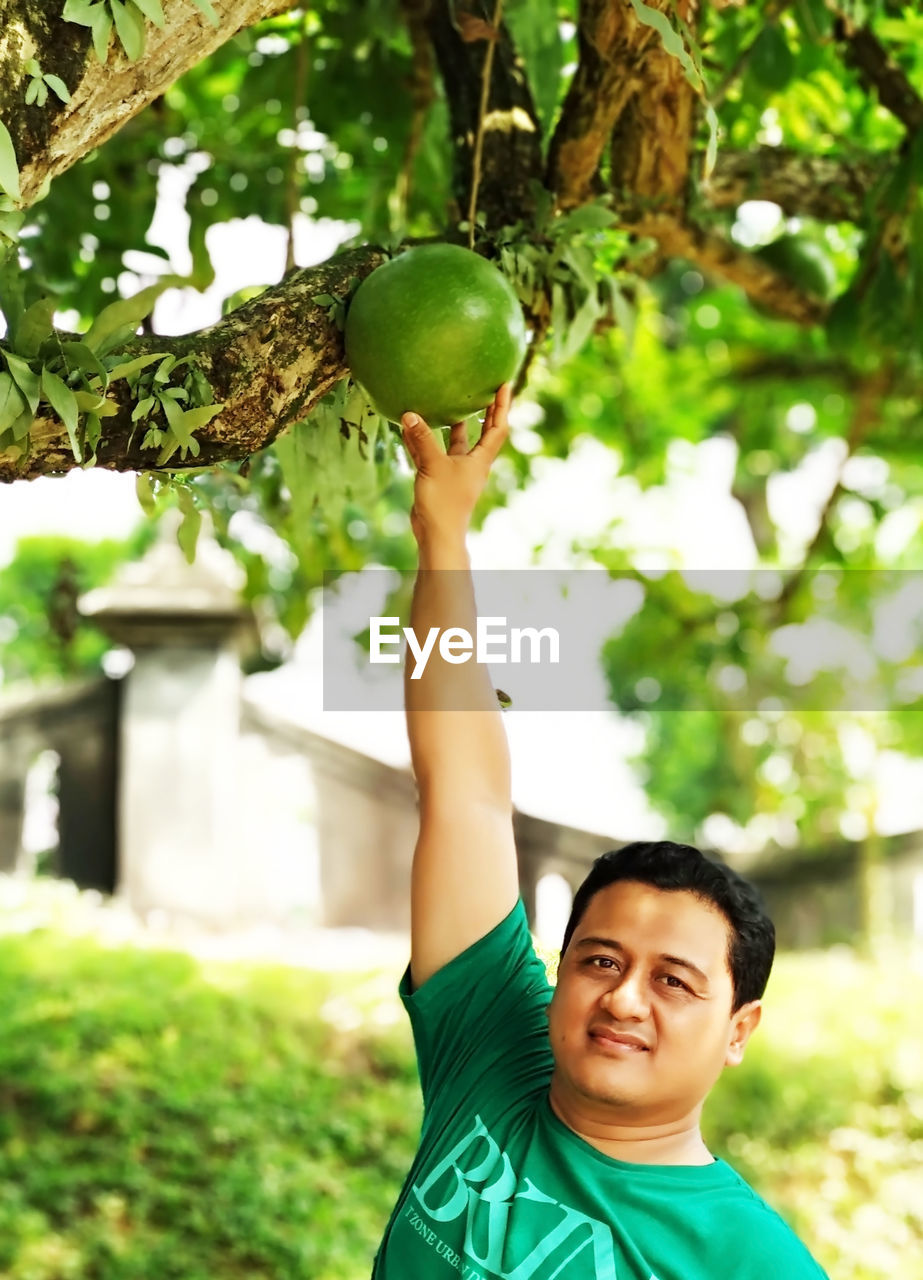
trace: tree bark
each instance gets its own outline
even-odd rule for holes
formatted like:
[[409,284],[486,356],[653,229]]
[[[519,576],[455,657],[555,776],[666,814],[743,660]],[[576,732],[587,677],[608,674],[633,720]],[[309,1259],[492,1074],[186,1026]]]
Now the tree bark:
[[[242,29],[292,7],[292,0],[213,0],[220,23],[214,27],[189,0],[164,0],[165,29],[146,23],[146,53],[136,62],[129,61],[113,31],[104,65],[96,59],[89,27],[62,20],[63,2],[52,5],[43,0],[0,0],[0,116],[11,134],[19,166],[22,202],[26,207],[35,200],[46,180],[51,180],[104,141],[169,87],[176,79]],[[57,74],[69,90],[72,99],[66,105],[52,92],[44,106],[25,105],[25,63],[34,57],[45,74]]]
[[790,148],[765,146],[754,150],[720,150],[714,170],[703,192],[712,209],[734,208],[749,199],[776,202],[787,216],[809,216],[828,221],[862,221],[866,199],[887,172],[892,162],[890,156],[862,155],[846,158],[797,152]]
[[[485,214],[486,227],[493,229],[530,218],[536,204],[532,183],[542,181],[542,144],[540,127],[526,73],[506,28],[501,24],[495,49],[484,130],[483,152],[477,208]],[[466,217],[472,183],[474,146],[478,125],[483,71],[487,50],[494,5],[476,0],[430,0],[427,24],[448,101],[453,155],[453,189],[459,217]]]
[[[294,272],[282,282],[205,330],[181,337],[143,336],[124,347],[125,360],[158,350],[181,356],[192,354],[213,388],[215,401],[224,405],[220,414],[195,433],[201,454],[181,460],[177,452],[169,461],[169,470],[189,469],[247,457],[270,444],[292,422],[307,415],[314,404],[347,374],[342,334],[325,309],[311,301],[317,293],[347,295],[351,277],[362,278],[383,261],[382,251],[367,246],[341,254],[317,267]],[[124,379],[111,383],[108,396],[119,407],[118,415],[103,419],[103,436],[98,445],[96,466],[117,471],[154,469],[158,450],[141,448],[146,426],[130,421],[134,404]],[[16,460],[0,453],[0,482],[60,473],[77,468],[64,425],[43,406],[47,415],[33,422],[30,453]]]

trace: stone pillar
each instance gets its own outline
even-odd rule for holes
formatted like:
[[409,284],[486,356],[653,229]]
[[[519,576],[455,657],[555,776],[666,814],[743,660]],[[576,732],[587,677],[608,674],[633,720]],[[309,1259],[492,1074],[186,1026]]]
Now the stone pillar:
[[25,795],[25,780],[16,773],[8,772],[5,767],[2,754],[0,754],[0,873],[11,874],[17,869],[21,850]]
[[11,874],[21,870],[23,849],[22,844],[25,818],[26,782],[30,765],[40,749],[40,743],[28,728],[6,723],[0,717],[0,873]]
[[134,663],[124,680],[120,734],[118,890],[142,916],[156,909],[218,926],[231,925],[247,913],[234,872],[236,859],[246,855],[236,840],[240,807],[247,802],[238,781],[238,736],[241,696],[240,642],[249,614],[238,603],[243,574],[230,555],[221,549],[203,523],[194,565],[188,565],[176,542],[177,513],[169,512],[163,518],[160,539],[142,561],[124,567],[112,584],[82,599],[81,611],[95,620],[114,640],[132,650]]

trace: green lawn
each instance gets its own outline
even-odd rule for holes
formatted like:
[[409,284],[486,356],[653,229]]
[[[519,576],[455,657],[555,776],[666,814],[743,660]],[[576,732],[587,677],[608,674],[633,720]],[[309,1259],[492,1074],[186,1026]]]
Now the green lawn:
[[[364,1280],[414,1145],[420,1113],[409,1031],[395,1016],[394,974],[332,977],[266,965],[202,964],[175,952],[106,947],[44,928],[30,934],[0,936],[0,1280]],[[708,1139],[793,1221],[836,1280],[923,1277],[923,1197],[919,1175],[923,1125],[923,970],[902,952],[873,968],[843,953],[781,958],[771,988],[770,1010],[742,1068],[726,1075],[708,1108]]]

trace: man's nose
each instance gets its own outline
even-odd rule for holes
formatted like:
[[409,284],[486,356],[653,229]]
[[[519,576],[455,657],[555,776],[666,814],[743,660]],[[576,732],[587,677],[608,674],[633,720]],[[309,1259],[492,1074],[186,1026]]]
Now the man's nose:
[[642,1020],[649,1016],[650,1006],[644,975],[638,970],[632,970],[617,976],[602,997],[602,1004],[615,1020],[627,1019]]

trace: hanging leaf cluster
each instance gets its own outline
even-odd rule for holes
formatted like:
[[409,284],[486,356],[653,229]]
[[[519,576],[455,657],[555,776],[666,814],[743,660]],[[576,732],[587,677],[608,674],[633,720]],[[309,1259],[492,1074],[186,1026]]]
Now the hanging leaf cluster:
[[551,195],[543,188],[537,189],[536,216],[531,224],[520,222],[501,229],[491,242],[499,249],[499,264],[512,283],[528,315],[542,334],[550,326],[552,337],[551,359],[556,366],[567,362],[577,354],[602,322],[615,323],[624,330],[629,346],[634,326],[634,311],[621,279],[638,249],[625,232],[613,229],[616,219],[606,196],[565,213],[555,214]]
[[26,62],[25,68],[29,81],[25,96],[26,105],[44,106],[48,98],[50,88],[64,104],[69,103],[71,99],[67,86],[59,76],[51,73],[43,73],[38,62],[33,58]]
[[393,466],[397,436],[389,422],[372,409],[359,385],[347,377],[317,404],[309,417],[294,424],[289,431],[275,442],[275,451],[281,464],[284,481],[291,494],[292,507],[296,518],[308,523],[316,510],[320,510],[329,524],[341,520],[347,501],[360,505],[372,501],[385,486]]
[[[181,388],[170,386],[170,373],[179,362],[167,352],[151,353],[125,361],[117,354],[136,334],[139,324],[149,315],[159,295],[176,281],[171,276],[127,299],[121,299],[104,308],[86,333],[75,337],[58,332],[52,323],[57,300],[46,294],[26,304],[23,275],[10,262],[0,277],[0,311],[6,319],[7,334],[0,348],[0,451],[15,459],[29,454],[31,428],[43,403],[63,422],[75,461],[84,466],[93,466],[102,432],[102,419],[118,414],[118,406],[105,395],[112,382],[126,378],[133,393],[142,392],[150,404],[134,415],[136,422],[159,406],[164,416],[163,429],[152,428],[144,447],[162,447],[159,466],[179,448],[196,454],[199,446],[190,433],[215,416],[222,406],[214,404],[211,388],[201,371],[192,365]],[[144,379],[141,371],[158,362],[158,370]]]
[[[220,412],[224,405],[214,402],[211,386],[192,355],[177,359],[174,355],[160,352],[137,358],[122,367],[122,376],[126,377],[136,403],[132,416],[133,423],[147,423],[147,430],[142,442],[142,448],[160,448],[156,466],[163,467],[179,449],[183,461],[190,454],[197,458],[201,448],[192,433],[206,424]],[[181,381],[175,381],[177,372],[185,367],[186,371]]]

